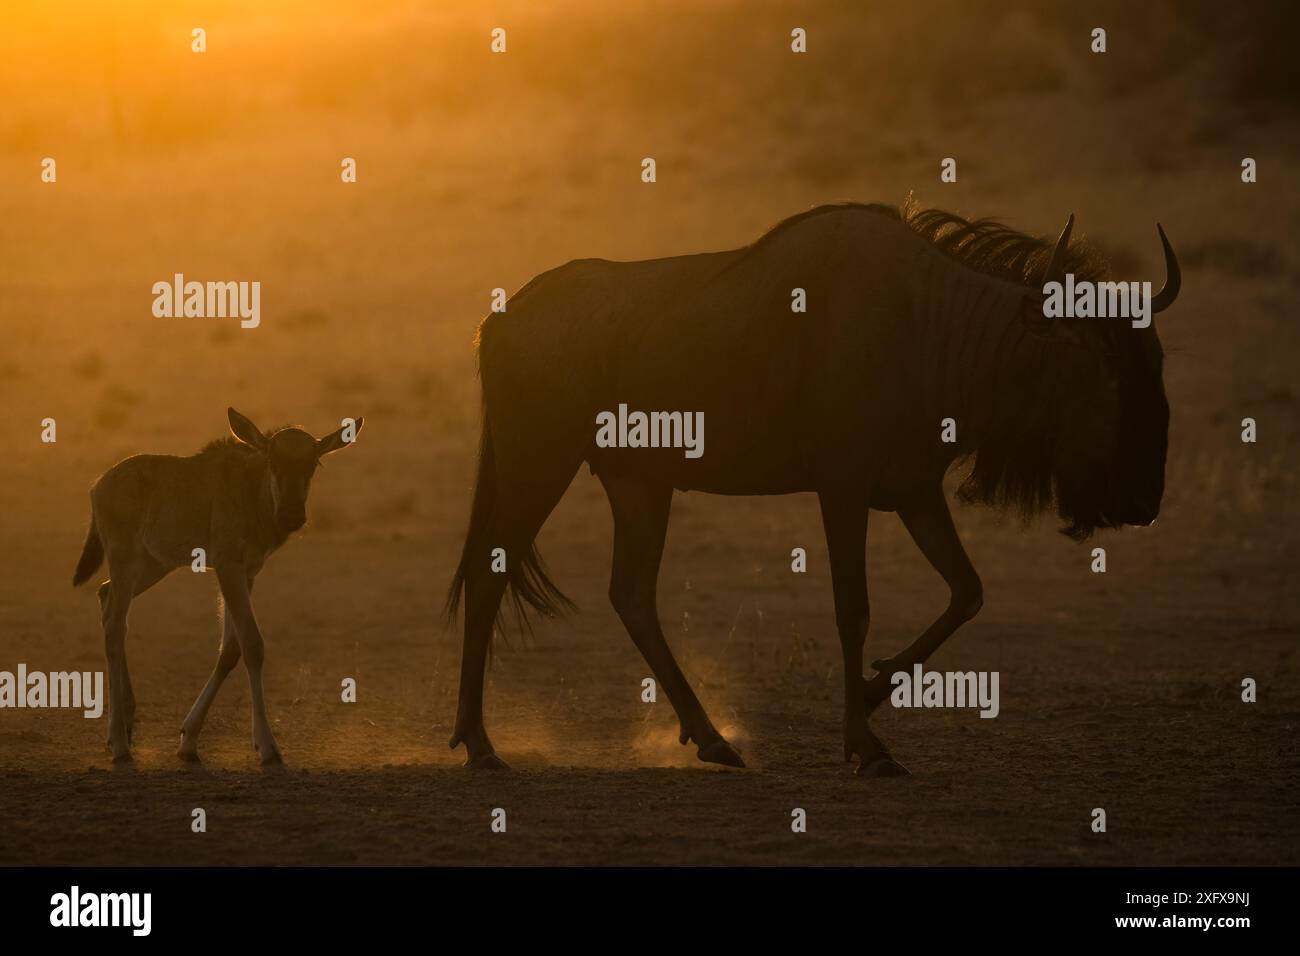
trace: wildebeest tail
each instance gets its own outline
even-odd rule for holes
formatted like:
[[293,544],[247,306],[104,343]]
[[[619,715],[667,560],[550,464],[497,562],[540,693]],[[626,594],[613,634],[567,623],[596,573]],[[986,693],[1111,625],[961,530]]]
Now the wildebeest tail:
[[87,533],[82,552],[75,571],[72,582],[73,586],[78,586],[90,578],[100,566],[104,559],[104,551],[101,539],[92,512],[92,518]]
[[[468,531],[461,558],[450,587],[445,606],[446,619],[450,623],[455,620],[464,591],[468,570],[472,561],[481,562],[484,569],[490,565],[492,548],[501,546],[490,539],[492,525],[498,505],[498,493],[495,456],[487,416],[484,412],[477,473]],[[540,554],[534,543],[530,545],[523,557],[508,556],[506,571],[509,591],[516,618],[521,628],[528,628],[527,606],[546,617],[556,617],[574,609],[574,604],[549,578]]]

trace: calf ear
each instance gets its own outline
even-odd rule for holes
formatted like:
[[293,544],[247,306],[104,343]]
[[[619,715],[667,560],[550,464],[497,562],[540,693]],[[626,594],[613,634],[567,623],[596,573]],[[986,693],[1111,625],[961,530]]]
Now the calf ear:
[[236,439],[261,451],[266,451],[268,444],[268,439],[252,421],[231,407],[228,410],[228,417],[231,431]]
[[317,454],[319,458],[348,446],[354,442],[362,427],[364,419],[359,417],[355,419],[344,419],[345,423],[341,428],[317,441]]

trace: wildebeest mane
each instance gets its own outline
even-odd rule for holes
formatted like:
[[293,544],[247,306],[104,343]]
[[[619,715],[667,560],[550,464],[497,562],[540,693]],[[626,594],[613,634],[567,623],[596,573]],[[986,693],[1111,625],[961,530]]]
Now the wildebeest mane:
[[[1055,245],[1053,237],[1039,238],[1017,231],[992,218],[969,220],[950,212],[933,208],[924,208],[910,197],[901,206],[847,202],[824,204],[793,215],[780,222],[748,247],[748,251],[756,250],[778,235],[809,218],[845,210],[856,209],[896,220],[949,256],[970,268],[992,277],[1030,287],[1040,283]],[[1103,281],[1107,273],[1106,263],[1093,247],[1077,239],[1069,244],[1063,270],[1073,273],[1077,280]]]
[[[936,209],[924,209],[909,199],[899,211],[900,220],[941,251],[970,268],[990,276],[1029,287],[1040,286],[1055,245],[1054,238],[1036,238],[1013,229],[993,218],[968,220],[953,213]],[[1103,281],[1106,275],[1106,264],[1092,247],[1080,241],[1072,241],[1066,253],[1063,271],[1073,273],[1076,280]]]

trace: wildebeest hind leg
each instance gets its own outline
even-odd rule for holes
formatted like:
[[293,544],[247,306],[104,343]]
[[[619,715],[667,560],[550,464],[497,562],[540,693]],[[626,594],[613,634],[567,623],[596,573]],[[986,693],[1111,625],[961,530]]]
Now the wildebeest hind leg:
[[696,741],[700,760],[743,768],[743,760],[712,724],[677,663],[665,639],[657,616],[656,595],[658,574],[671,505],[672,487],[625,475],[603,475],[599,475],[610,501],[615,527],[614,555],[609,594],[612,603],[631,637],[671,701],[681,723],[680,742]]
[[506,769],[507,765],[496,755],[483,723],[483,685],[488,651],[499,607],[506,589],[504,576],[490,573],[483,558],[484,567],[468,570],[465,582],[465,625],[456,723],[450,742],[452,749],[464,743],[467,751],[466,767]]
[[450,742],[452,749],[464,743],[467,751],[467,767],[486,769],[507,769],[506,763],[496,755],[483,721],[483,687],[487,656],[500,605],[506,590],[508,576],[491,571],[491,549],[500,548],[517,569],[548,516],[559,502],[581,463],[581,443],[585,436],[579,436],[570,443],[556,441],[526,455],[519,454],[524,445],[508,447],[497,453],[496,492],[486,546],[467,567],[465,577],[465,626],[456,724]]
[[953,523],[941,485],[935,485],[898,509],[900,517],[922,553],[948,584],[951,594],[947,608],[919,638],[893,658],[873,661],[872,665],[878,673],[865,684],[865,708],[868,715],[888,697],[891,689],[890,678],[897,671],[910,671],[917,663],[924,663],[935,650],[964,623],[974,617],[982,605],[982,587],[979,577],[964,550]]

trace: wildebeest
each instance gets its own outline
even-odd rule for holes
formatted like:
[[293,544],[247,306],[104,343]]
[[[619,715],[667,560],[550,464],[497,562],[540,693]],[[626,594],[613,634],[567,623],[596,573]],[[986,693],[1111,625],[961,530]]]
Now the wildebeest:
[[252,738],[263,763],[278,763],[282,758],[266,717],[262,683],[264,644],[250,599],[254,580],[269,555],[306,523],[306,503],[311,480],[321,458],[353,442],[364,419],[346,420],[341,428],[319,440],[298,427],[286,426],[267,434],[232,407],[227,412],[232,435],[212,442],[193,456],[136,455],[119,462],[102,475],[91,488],[91,522],[73,580],[74,587],[89,579],[107,556],[110,576],[98,589],[109,671],[109,744],[115,762],[129,760],[135,704],[124,650],[130,602],[173,570],[196,561],[194,550],[202,548],[206,566],[216,570],[224,606],[223,631],[216,667],[182,725],[179,757],[198,760],[197,739],[218,688],[243,655],[252,698]]
[[[1124,320],[1044,319],[1042,285],[1069,272],[1078,280],[1100,281],[1105,266],[1086,245],[1069,242],[1073,216],[1055,244],[994,223],[907,206],[848,204],[819,207],[787,219],[746,248],[636,262],[577,260],[534,278],[478,329],[484,422],[469,530],[446,608],[453,617],[463,596],[466,616],[458,714],[450,746],[466,745],[470,766],[501,767],[482,721],[483,674],[491,635],[508,584],[517,609],[553,615],[572,606],[547,575],[532,542],[584,459],[606,489],[615,523],[610,600],[679,715],[681,744],[694,740],[701,760],[743,767],[740,757],[714,727],[675,661],[656,616],[656,583],[674,489],[734,495],[817,493],[830,557],[836,623],[844,655],[844,760],[861,757],[860,774],[903,774],[868,726],[868,716],[890,693],[889,675],[923,661],[982,606],[982,585],[954,530],[941,482],[952,464],[963,460],[971,466],[958,491],[963,500],[1017,506],[1028,514],[1054,506],[1071,537],[1156,519],[1163,494],[1168,415],[1156,327],[1137,329]],[[930,627],[894,659],[873,661],[874,677],[862,677],[863,647],[869,619],[865,542],[869,509],[897,512],[921,551],[950,587],[951,601]],[[703,411],[708,430],[707,452],[694,459],[673,448],[603,448],[594,442],[596,416],[625,404],[631,409]],[[1161,228],[1168,280],[1151,304],[1153,314],[1170,306],[1181,284],[1177,260]],[[491,573],[490,552],[505,548],[508,574]],[[956,442],[941,441],[941,421],[956,422]],[[804,289],[807,313],[791,311],[795,289]]]

